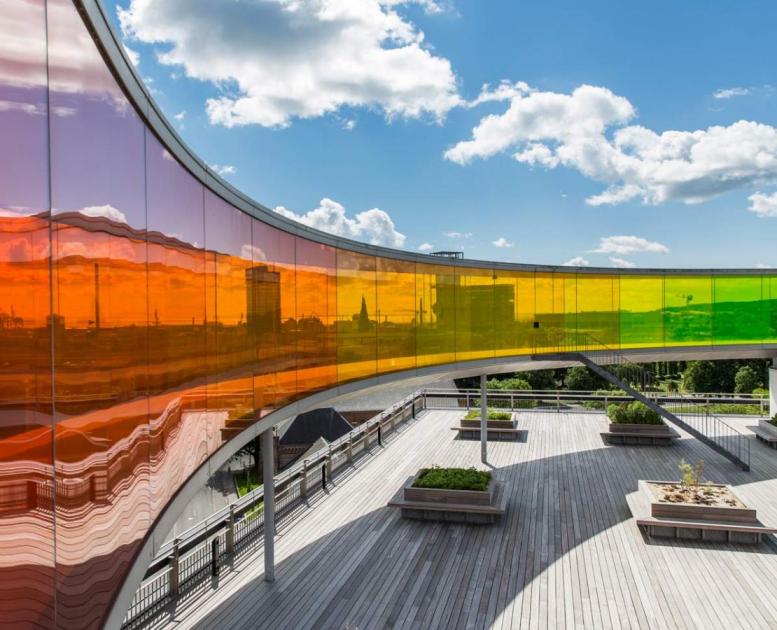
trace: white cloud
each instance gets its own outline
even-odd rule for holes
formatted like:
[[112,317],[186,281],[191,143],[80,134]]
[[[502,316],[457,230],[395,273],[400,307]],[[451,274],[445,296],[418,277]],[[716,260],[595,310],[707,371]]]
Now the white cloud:
[[219,176],[224,177],[230,175],[234,175],[237,170],[235,166],[229,165],[213,164],[209,165],[212,170],[216,172]]
[[665,131],[660,134],[638,125],[625,126],[637,116],[634,106],[626,99],[605,88],[582,85],[569,94],[523,90],[510,97],[509,106],[504,113],[483,117],[473,131],[471,139],[457,143],[445,152],[445,158],[460,164],[510,151],[517,162],[550,169],[562,166],[576,169],[587,177],[605,184],[606,190],[586,200],[590,205],[615,204],[634,199],[650,204],[674,201],[698,203],[732,190],[767,183],[777,183],[777,127],[742,120],[727,126],[716,126],[694,131]]
[[508,241],[503,237],[500,237],[492,242],[493,245],[498,248],[510,248],[514,246],[514,243]]
[[754,265],[754,268],[761,269],[769,269],[772,267],[771,266],[764,263],[758,263]]
[[178,121],[182,121],[185,119],[186,115],[186,111],[184,110],[174,115],[173,118]]
[[562,266],[589,266],[590,262],[586,259],[580,256],[577,256],[563,263],[562,262]]
[[286,217],[314,228],[340,236],[358,240],[365,240],[374,245],[383,245],[393,247],[403,247],[406,237],[396,230],[392,219],[385,211],[375,208],[358,213],[352,218],[346,216],[345,208],[335,201],[325,198],[320,201],[320,206],[301,216],[281,206],[275,208],[276,212]]
[[729,99],[734,97],[743,96],[750,94],[750,89],[745,87],[733,87],[735,88],[717,89],[713,94],[714,99]]
[[352,119],[347,119],[343,121],[342,122],[342,128],[348,131],[352,131],[356,126],[356,120]]
[[626,255],[638,252],[661,253],[669,253],[669,248],[662,244],[657,242],[649,241],[643,238],[635,236],[611,236],[600,238],[599,246],[591,252],[597,253]]
[[456,231],[452,231],[445,233],[445,236],[452,239],[468,239],[473,236],[473,232],[466,232],[464,233]]
[[395,6],[411,4],[416,4],[421,6],[428,15],[443,13],[450,8],[447,3],[436,0],[379,0],[381,5],[388,6]]
[[125,44],[122,45],[126,54],[133,66],[137,67],[140,62],[140,54],[135,50],[129,47]]
[[762,218],[769,217],[777,217],[777,192],[769,195],[758,192],[749,196],[748,199],[752,204],[747,209]]
[[430,252],[434,250],[434,246],[432,244],[428,243],[421,243],[423,244],[419,245],[418,250],[422,252]]
[[475,107],[481,104],[489,102],[498,102],[511,100],[517,96],[527,95],[534,91],[527,83],[521,81],[513,83],[503,79],[494,89],[488,84],[484,84],[478,97],[473,100],[466,103],[466,107]]
[[[338,111],[343,106],[376,108],[388,116],[418,117],[427,113],[440,121],[451,108],[461,103],[450,61],[432,53],[424,43],[424,35],[415,25],[397,12],[396,7],[409,2],[390,0],[131,0],[127,9],[118,9],[122,29],[127,37],[166,48],[157,55],[162,64],[182,67],[189,77],[212,83],[222,94],[207,101],[206,110],[212,123],[230,126],[257,124],[269,127],[287,126],[294,118],[311,118]],[[442,4],[429,0],[414,1],[433,13]]]
[[609,261],[616,267],[625,268],[632,268],[636,267],[635,263],[619,257],[609,257]]

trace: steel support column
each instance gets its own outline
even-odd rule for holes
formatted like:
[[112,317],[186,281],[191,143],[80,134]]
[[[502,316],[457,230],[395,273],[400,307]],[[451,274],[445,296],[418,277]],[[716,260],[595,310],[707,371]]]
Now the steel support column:
[[261,434],[261,445],[263,469],[263,498],[264,508],[263,512],[264,520],[264,561],[265,565],[264,580],[268,582],[274,582],[274,545],[275,523],[275,502],[273,460],[273,431],[270,427]]
[[487,376],[483,373],[480,380],[481,389],[480,396],[481,422],[480,428],[481,436],[481,460],[483,463],[487,463],[487,411]]

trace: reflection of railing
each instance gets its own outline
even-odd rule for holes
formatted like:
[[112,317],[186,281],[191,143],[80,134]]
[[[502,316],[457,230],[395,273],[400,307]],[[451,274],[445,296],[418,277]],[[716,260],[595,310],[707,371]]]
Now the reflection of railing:
[[[147,572],[147,578],[140,586],[133,599],[124,621],[124,628],[136,628],[142,626],[162,611],[174,606],[180,597],[208,578],[217,575],[223,567],[260,539],[263,531],[263,489],[259,487],[161,547]],[[391,434],[398,424],[416,416],[424,407],[423,391],[419,391],[376,416],[299,464],[279,474],[275,479],[276,495],[276,515],[282,519],[291,515],[293,507],[306,497],[321,489],[325,479],[354,460],[358,456],[367,452],[371,444],[382,443],[385,433]]]

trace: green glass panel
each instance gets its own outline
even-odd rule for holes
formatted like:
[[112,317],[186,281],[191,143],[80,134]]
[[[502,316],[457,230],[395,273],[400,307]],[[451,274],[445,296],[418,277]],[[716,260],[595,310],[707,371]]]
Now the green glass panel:
[[762,280],[760,276],[713,276],[714,296],[713,321],[714,342],[718,344],[737,343],[759,343],[768,336],[768,314],[766,305],[762,299]]
[[712,342],[712,287],[711,276],[684,276],[666,275],[665,281],[664,316],[665,340],[667,345],[704,345]]

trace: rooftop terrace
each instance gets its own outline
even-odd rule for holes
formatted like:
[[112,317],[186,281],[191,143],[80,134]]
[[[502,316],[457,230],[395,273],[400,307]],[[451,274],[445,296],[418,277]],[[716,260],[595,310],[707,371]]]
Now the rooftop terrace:
[[[163,623],[176,628],[468,628],[633,627],[646,628],[777,627],[777,546],[772,538],[756,546],[649,540],[639,530],[631,517],[625,496],[637,491],[637,479],[677,479],[679,459],[705,459],[707,479],[732,484],[742,499],[757,508],[763,520],[777,523],[777,458],[774,450],[752,443],[752,472],[744,472],[685,434],[673,448],[605,446],[599,434],[606,422],[602,413],[520,412],[518,424],[529,431],[526,442],[489,442],[489,461],[510,497],[506,516],[494,526],[439,524],[405,520],[386,504],[406,479],[427,464],[479,466],[480,443],[455,439],[450,428],[462,417],[459,411],[428,411],[398,431],[376,456],[356,461],[356,468],[335,477],[327,495],[317,494],[303,513],[280,524],[276,544],[276,582],[270,585],[262,580],[261,548],[238,559],[233,571],[223,572],[218,590],[205,586]],[[743,429],[756,421],[742,418],[736,425]]]

